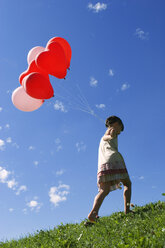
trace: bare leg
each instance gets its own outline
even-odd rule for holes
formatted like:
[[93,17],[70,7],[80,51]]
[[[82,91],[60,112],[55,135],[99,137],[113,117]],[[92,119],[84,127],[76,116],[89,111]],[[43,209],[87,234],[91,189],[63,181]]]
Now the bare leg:
[[98,212],[104,199],[109,193],[109,183],[104,183],[98,194],[96,196],[94,200],[93,207],[91,211],[88,216],[88,219],[92,221],[94,221],[96,217],[98,214]]
[[124,179],[126,180],[122,180],[122,182],[124,186],[124,190],[123,194],[124,200],[124,210],[125,214],[129,213],[131,211],[130,209],[131,193],[131,183],[130,179]]

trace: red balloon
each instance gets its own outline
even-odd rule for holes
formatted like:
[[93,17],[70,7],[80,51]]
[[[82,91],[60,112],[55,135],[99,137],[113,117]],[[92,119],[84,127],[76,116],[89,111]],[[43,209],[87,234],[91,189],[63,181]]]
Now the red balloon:
[[61,79],[66,77],[67,71],[67,64],[65,54],[63,49],[60,44],[56,43],[57,42],[53,42],[49,44],[45,51],[40,53],[35,60],[38,67],[46,73]]
[[51,39],[48,41],[46,48],[47,47],[48,47],[50,43],[55,42],[59,43],[62,47],[64,51],[66,57],[67,63],[67,68],[68,68],[70,67],[70,63],[72,54],[72,52],[70,44],[63,38],[59,37],[55,37]]
[[41,74],[37,72],[32,72],[34,73],[31,73],[25,77],[24,78],[22,83],[25,90],[27,94],[34,98],[41,99],[48,99],[54,96],[54,91],[50,82],[48,78]]
[[33,60],[29,66],[27,70],[22,73],[19,78],[20,83],[22,86],[22,82],[24,78],[24,77],[33,72],[37,72],[41,74],[42,74],[49,79],[49,77],[47,73],[46,73],[37,66],[35,60]]

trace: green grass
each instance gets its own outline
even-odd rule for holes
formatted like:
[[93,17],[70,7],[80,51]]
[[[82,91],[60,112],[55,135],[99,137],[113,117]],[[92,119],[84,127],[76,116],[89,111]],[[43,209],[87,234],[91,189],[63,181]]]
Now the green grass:
[[107,217],[103,217],[99,219],[98,223],[93,226],[89,227],[84,227],[84,221],[79,224],[68,224],[64,225],[62,224],[52,230],[42,230],[38,231],[32,235],[22,238],[18,240],[13,240],[0,243],[0,247],[5,248],[74,248],[110,248],[108,247],[117,248],[132,248],[136,247],[151,248],[165,248],[165,202],[159,201],[155,203],[151,203],[141,207],[135,206],[134,210],[135,214],[129,213],[131,214],[126,215],[122,212],[115,213]]

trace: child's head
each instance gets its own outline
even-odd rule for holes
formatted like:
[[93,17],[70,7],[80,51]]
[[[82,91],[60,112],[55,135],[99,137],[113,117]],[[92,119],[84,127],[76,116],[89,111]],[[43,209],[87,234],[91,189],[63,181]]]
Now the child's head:
[[107,128],[113,127],[117,130],[116,131],[120,133],[120,131],[123,131],[124,129],[124,125],[122,121],[119,117],[115,116],[111,116],[106,119],[106,123],[105,124]]

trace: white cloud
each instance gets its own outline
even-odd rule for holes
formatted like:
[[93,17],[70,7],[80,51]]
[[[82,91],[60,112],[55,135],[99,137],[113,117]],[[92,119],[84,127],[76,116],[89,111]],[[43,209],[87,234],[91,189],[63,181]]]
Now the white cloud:
[[5,169],[1,167],[0,168],[0,182],[2,183],[6,183],[6,181],[8,177],[11,172],[6,170],[7,169]]
[[67,111],[64,105],[61,101],[57,100],[56,101],[54,105],[54,109],[56,110],[60,110],[62,112],[66,113]]
[[35,147],[31,145],[31,147],[30,145],[28,149],[31,150],[35,150]]
[[36,167],[39,163],[39,161],[34,161],[33,163]]
[[109,69],[109,74],[112,78],[114,75],[114,71],[111,69]]
[[152,189],[156,189],[157,187],[156,186],[152,186]]
[[0,130],[2,130],[2,126],[0,126]]
[[144,32],[141,28],[137,28],[135,34],[139,39],[143,40],[147,40],[149,37],[149,33],[148,32]]
[[121,90],[124,91],[128,89],[129,87],[130,89],[130,85],[128,83],[124,83],[121,87]]
[[56,138],[55,142],[57,146],[56,151],[58,152],[63,149],[61,142],[62,141],[58,138]]
[[69,191],[70,187],[69,185],[61,184],[57,187],[55,186],[50,188],[49,192],[50,202],[53,203],[53,204],[56,208],[59,204],[59,203],[67,200],[67,196],[70,192]]
[[76,146],[78,152],[83,151],[87,150],[86,149],[86,145],[82,142],[78,142],[77,141]]
[[106,105],[105,107],[105,104],[96,104],[96,107],[99,109],[105,109]]
[[11,125],[7,124],[6,123],[5,128],[9,129],[11,127],[9,126]]
[[15,210],[13,208],[9,208],[9,212],[13,212]]
[[27,190],[27,186],[23,185],[21,185],[18,189],[16,193],[16,195],[18,195],[22,192],[28,191]]
[[95,4],[95,5],[91,3],[88,4],[88,8],[91,10],[92,10],[96,13],[98,13],[99,12],[107,9],[107,4],[98,2],[98,3]]
[[97,87],[98,83],[98,79],[97,81],[94,77],[91,77],[90,80],[90,86],[93,87]]
[[21,191],[26,191],[27,189],[27,187],[25,185],[19,186],[18,182],[14,179],[16,178],[11,178],[10,180],[9,175],[14,174],[2,167],[0,167],[0,183],[4,183],[8,186],[7,187],[13,190],[17,190],[16,195],[20,194]]
[[2,112],[3,108],[1,106],[0,108],[0,112]]
[[17,149],[19,149],[19,145],[16,143],[14,143],[11,145]]
[[60,138],[56,138],[55,142],[56,144],[60,144],[61,142]]
[[140,180],[144,180],[144,176],[140,176],[139,178]]
[[[37,213],[39,211],[42,205],[42,204],[37,201],[38,200],[31,200],[31,201],[27,203],[27,205],[31,210],[31,211],[35,210]],[[28,210],[24,211],[25,212]]]
[[58,145],[56,149],[57,152],[61,150],[62,150],[62,145]]
[[27,214],[27,208],[25,208],[22,210],[24,214]]
[[12,141],[11,137],[8,137],[6,140],[7,143],[11,143]]
[[6,182],[8,187],[9,188],[15,190],[17,185],[19,184],[15,181],[14,177],[13,179]]
[[28,205],[28,206],[32,208],[37,207],[38,203],[37,201],[33,200],[29,202]]
[[5,144],[4,140],[0,139],[0,149],[2,152],[5,148]]
[[62,169],[56,172],[57,177],[58,176],[59,176],[63,175],[65,171]]

